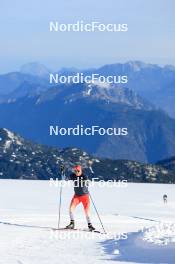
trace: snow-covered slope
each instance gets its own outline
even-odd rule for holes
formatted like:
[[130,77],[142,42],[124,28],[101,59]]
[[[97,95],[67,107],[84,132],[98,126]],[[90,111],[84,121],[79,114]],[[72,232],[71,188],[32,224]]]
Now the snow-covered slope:
[[[40,263],[45,264],[71,263],[106,264],[121,263],[174,263],[175,255],[174,227],[175,219],[175,197],[174,193],[175,189],[175,185],[137,184],[130,184],[124,187],[100,187],[98,183],[90,187],[91,194],[99,211],[108,235],[102,235],[80,231],[53,231],[48,227],[57,227],[58,213],[59,188],[51,184],[47,181],[32,181],[0,180],[0,191],[2,199],[0,199],[0,231],[1,235],[0,244],[1,263],[16,264],[36,264]],[[73,193],[71,185],[63,188],[63,200],[62,209],[61,226],[65,226],[69,222],[68,211],[69,203]],[[86,223],[81,206],[76,209],[76,227],[86,228]],[[97,217],[93,208],[91,210],[93,223],[97,229],[102,230]],[[168,196],[168,203],[164,204],[161,198],[165,192]]]

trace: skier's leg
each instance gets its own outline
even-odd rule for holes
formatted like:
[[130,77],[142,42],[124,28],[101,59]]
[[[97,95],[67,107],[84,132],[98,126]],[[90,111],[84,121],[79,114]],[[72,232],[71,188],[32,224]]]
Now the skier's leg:
[[89,195],[83,195],[82,199],[81,200],[83,205],[86,218],[87,222],[87,223],[91,223],[90,218],[90,202]]
[[90,199],[88,194],[86,195],[84,195],[81,200],[81,201],[83,204],[84,209],[85,213],[88,226],[89,230],[92,231],[96,229],[92,226],[92,224],[90,218]]
[[70,224],[65,227],[68,229],[74,229],[75,225],[73,213],[76,207],[80,202],[78,198],[79,197],[77,197],[74,195],[71,201],[69,209],[70,220]]
[[78,197],[74,195],[71,201],[69,209],[70,220],[74,221],[74,215],[73,214],[76,207],[80,202],[80,201]]

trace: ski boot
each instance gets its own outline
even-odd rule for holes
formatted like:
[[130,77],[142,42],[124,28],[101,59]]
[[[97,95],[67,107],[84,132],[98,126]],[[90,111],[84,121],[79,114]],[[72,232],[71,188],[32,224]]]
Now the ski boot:
[[68,225],[64,228],[69,229],[74,229],[75,225],[74,220],[71,220],[69,225]]
[[89,231],[94,231],[95,229],[90,222],[89,224],[88,222],[88,227]]

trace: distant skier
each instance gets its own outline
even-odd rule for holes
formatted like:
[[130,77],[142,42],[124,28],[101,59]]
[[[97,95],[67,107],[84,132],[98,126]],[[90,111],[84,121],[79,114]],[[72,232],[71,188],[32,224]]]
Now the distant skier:
[[82,203],[84,208],[84,210],[86,217],[89,230],[90,231],[94,231],[95,229],[92,225],[90,218],[90,212],[89,214],[90,206],[90,200],[88,188],[88,178],[82,171],[82,167],[79,165],[78,165],[73,168],[74,172],[75,173],[72,173],[68,179],[72,180],[74,183],[74,192],[75,192],[70,204],[69,212],[70,216],[70,224],[65,227],[68,229],[74,229],[75,225],[74,217],[73,214],[75,209],[78,204]]
[[167,194],[164,194],[163,196],[163,200],[166,205],[168,197]]

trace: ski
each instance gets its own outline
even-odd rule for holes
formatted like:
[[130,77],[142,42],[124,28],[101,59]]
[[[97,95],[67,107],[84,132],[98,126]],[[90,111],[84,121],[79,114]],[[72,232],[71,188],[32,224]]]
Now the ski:
[[61,228],[52,228],[52,230],[57,231],[80,231],[94,233],[105,234],[101,232],[99,230],[95,230],[91,231],[87,229],[73,228],[75,229]]
[[51,230],[49,229],[56,231],[81,231],[94,233],[105,234],[97,230],[91,231],[87,229],[73,228],[75,229],[61,228],[55,228],[47,226],[41,226],[31,225],[21,224],[6,222],[0,221],[0,224],[11,226],[21,227],[26,228],[36,228],[40,229]]

